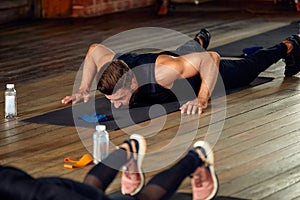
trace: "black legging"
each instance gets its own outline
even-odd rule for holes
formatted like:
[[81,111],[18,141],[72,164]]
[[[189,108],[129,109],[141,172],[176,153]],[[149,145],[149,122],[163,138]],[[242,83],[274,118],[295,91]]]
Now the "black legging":
[[[284,43],[280,43],[272,47],[260,49],[246,57],[241,59],[220,59],[219,71],[226,90],[235,88],[245,86],[249,84],[262,72],[281,59],[286,57],[287,53],[287,47]],[[199,44],[193,40],[187,42],[172,52],[178,55],[182,55],[195,52],[203,52],[204,50]],[[199,80],[198,82],[192,83],[192,87],[199,87]]]
[[249,84],[256,78],[257,78],[260,73],[264,71],[272,65],[287,55],[287,48],[285,44],[281,43],[269,48],[261,49],[250,55],[245,58],[238,60],[225,59],[221,59],[220,64],[219,71],[224,83],[225,89],[230,89],[238,87],[245,86]]
[[[111,200],[113,199],[104,194],[105,189],[111,182],[117,173],[117,169],[114,169],[117,165],[122,166],[125,162],[127,156],[123,149],[114,151],[111,155],[101,163],[94,166],[88,175],[94,175],[104,185],[104,189],[97,188],[89,185],[68,179],[55,177],[43,178],[39,178],[35,179],[23,171],[16,168],[0,166],[0,195],[1,199],[10,200],[63,200],[67,199],[78,200]],[[186,156],[173,166],[166,170],[154,176],[144,188],[136,196],[132,197],[127,195],[122,197],[123,200],[133,200],[138,199],[143,200],[168,199],[177,189],[183,180],[192,173],[202,162],[194,151],[190,151]],[[113,164],[112,168],[107,163]]]
[[102,191],[95,188],[86,184],[67,179],[54,177],[52,178],[39,178],[35,179],[24,172],[16,168],[10,167],[0,167],[0,195],[1,199],[10,200],[63,200],[67,199],[76,200],[97,200],[102,199],[104,200],[109,199],[104,196]]

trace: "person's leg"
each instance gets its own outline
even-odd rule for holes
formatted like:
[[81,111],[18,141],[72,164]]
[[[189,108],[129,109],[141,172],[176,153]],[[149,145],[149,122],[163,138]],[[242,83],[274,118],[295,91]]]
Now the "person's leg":
[[18,169],[12,167],[8,167],[0,166],[0,196],[5,199],[18,199],[20,200],[33,199],[34,195],[34,191],[36,190],[37,186],[37,184],[35,180],[30,176],[26,173]]
[[194,150],[198,155],[204,163],[203,165],[197,167],[197,169],[193,172],[191,180],[192,189],[193,197],[194,200],[205,199],[212,199],[217,195],[218,189],[218,185],[219,187],[217,176],[215,172],[214,165],[214,154],[209,143],[208,143],[204,141],[197,141],[194,145]]
[[121,182],[121,190],[122,194],[134,196],[143,188],[145,180],[144,181],[144,176],[141,165],[146,152],[146,141],[143,137],[143,136],[136,134],[134,134],[130,136],[130,137],[126,145],[126,143],[120,146],[121,147],[125,146],[130,148],[126,152],[131,152],[129,156],[129,161],[124,165],[122,173]]
[[127,154],[126,150],[122,148],[119,149],[113,152],[105,159],[101,162],[94,166],[88,173],[84,180],[84,184],[85,183],[100,189],[104,192],[111,182],[112,182],[119,171],[120,168],[128,161]]
[[284,74],[286,77],[290,77],[299,73],[300,69],[300,36],[298,35],[293,35],[289,37],[286,40],[293,44],[293,47],[291,52],[286,56],[285,61],[286,64]]
[[85,184],[74,181],[68,179],[64,179],[55,177],[51,178],[40,178],[36,179],[32,177],[23,171],[13,167],[6,167],[0,166],[0,194],[1,198],[5,199],[14,200],[22,200],[41,199],[45,200],[56,199],[89,200],[100,199],[109,200],[103,193],[103,192]]
[[68,179],[61,178],[55,177],[48,177],[46,178],[41,178],[37,179],[38,186],[38,190],[35,193],[36,200],[37,199],[41,199],[45,200],[50,199],[48,200],[57,199],[88,200],[93,200],[97,199],[110,200],[110,198],[109,197],[105,195],[103,191],[84,183],[79,182]]
[[212,150],[207,142],[203,141],[197,141],[192,149],[179,161],[174,165],[168,169],[161,172],[153,177],[145,187],[141,191],[136,197],[140,200],[154,200],[169,199],[176,191],[184,179],[189,176],[193,176],[192,177],[191,181],[193,189],[193,195],[194,199],[207,199],[206,197],[212,198],[216,195],[218,187],[218,181],[214,169],[214,158]]
[[123,194],[128,194],[133,196],[141,190],[144,184],[144,177],[141,168],[143,158],[145,154],[146,148],[146,143],[145,139],[141,136],[136,134],[130,136],[129,140],[125,140],[123,144],[119,145],[119,149],[113,152],[105,159],[90,170],[85,178],[84,183],[88,184],[105,191],[106,189],[113,180],[119,171],[119,169],[123,166],[124,170],[121,178],[122,186],[121,190]]
[[178,162],[174,165],[168,169],[161,172],[153,177],[141,191],[137,196],[137,199],[152,200],[166,199],[172,196],[177,189],[185,178],[193,173],[198,166],[202,164],[202,161],[194,151],[189,151],[185,157],[184,157]]
[[225,88],[228,89],[234,88],[247,85],[252,82],[256,78],[257,78],[259,74],[281,59],[287,57],[288,48],[285,43],[281,43],[266,49],[261,49],[243,59],[238,60],[226,59],[221,59],[220,63],[220,67],[219,71],[224,83]]
[[174,52],[173,50],[172,52],[177,54],[178,55],[183,55],[196,52],[205,52],[210,42],[211,36],[211,35],[208,30],[203,28],[196,34],[193,40],[190,40],[185,43],[177,48]]

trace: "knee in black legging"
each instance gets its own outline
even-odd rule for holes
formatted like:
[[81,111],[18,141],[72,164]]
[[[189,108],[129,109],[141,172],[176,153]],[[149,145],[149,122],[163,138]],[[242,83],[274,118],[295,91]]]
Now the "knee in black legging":
[[0,196],[4,199],[16,199],[20,200],[31,199],[30,194],[32,194],[36,187],[36,181],[29,175],[23,171],[16,168],[10,167],[1,167],[0,170]]

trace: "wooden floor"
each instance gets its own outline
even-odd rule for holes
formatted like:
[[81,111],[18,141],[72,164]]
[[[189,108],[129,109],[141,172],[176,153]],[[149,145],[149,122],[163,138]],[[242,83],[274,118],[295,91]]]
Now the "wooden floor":
[[[34,177],[49,176],[58,176],[81,181],[92,165],[78,169],[63,169],[63,158],[68,157],[76,159],[89,152],[80,139],[81,133],[92,132],[81,128],[23,122],[22,120],[27,118],[63,108],[60,101],[63,97],[72,93],[75,78],[89,45],[93,43],[99,43],[109,37],[129,29],[148,26],[165,28],[181,32],[192,37],[202,27],[207,27],[213,35],[210,47],[214,47],[286,25],[300,17],[300,13],[264,1],[258,4],[240,4],[218,1],[205,3],[198,6],[182,4],[178,5],[175,11],[168,16],[158,17],[154,15],[150,7],[91,19],[39,20],[17,22],[1,25],[0,40],[0,80],[3,91],[0,95],[0,165],[10,165],[23,169]],[[220,121],[212,121],[211,117],[221,113],[222,109],[213,110],[211,105],[200,118],[194,116],[181,118],[180,112],[169,114],[161,130],[155,125],[148,127],[148,122],[122,130],[110,132],[112,142],[117,145],[129,136],[127,132],[144,134],[147,138],[149,152],[155,152],[167,146],[173,139],[180,126],[184,125],[187,135],[195,134],[194,141],[204,138],[207,131],[216,131],[214,125],[221,125],[222,132],[214,147],[216,168],[220,183],[219,195],[251,199],[300,199],[300,76],[283,78],[283,61],[279,62],[262,75],[276,77],[272,82],[235,93],[227,96],[226,113],[224,124]],[[6,83],[15,83],[18,94],[18,118],[14,120],[4,120],[4,105],[3,94]],[[121,49],[133,48],[136,44],[128,43],[123,39],[115,41],[115,46]],[[152,44],[156,40],[138,35],[133,35],[139,43]],[[162,169],[152,170],[148,161],[146,176],[147,180]],[[158,156],[153,162],[173,164],[164,156]],[[107,192],[112,192],[119,188],[119,175]],[[180,187],[180,191],[190,191],[189,178]],[[183,142],[179,142],[178,147],[187,145]],[[165,42],[163,38],[159,38],[159,42]],[[168,154],[173,155],[172,148]]]

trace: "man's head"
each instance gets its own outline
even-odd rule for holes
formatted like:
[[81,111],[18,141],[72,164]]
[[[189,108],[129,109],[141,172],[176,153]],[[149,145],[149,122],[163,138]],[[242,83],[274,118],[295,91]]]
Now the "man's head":
[[116,108],[123,107],[128,107],[132,94],[137,88],[137,83],[131,70],[124,61],[120,60],[113,60],[102,67],[100,71],[100,76],[98,84],[97,89],[107,97]]

